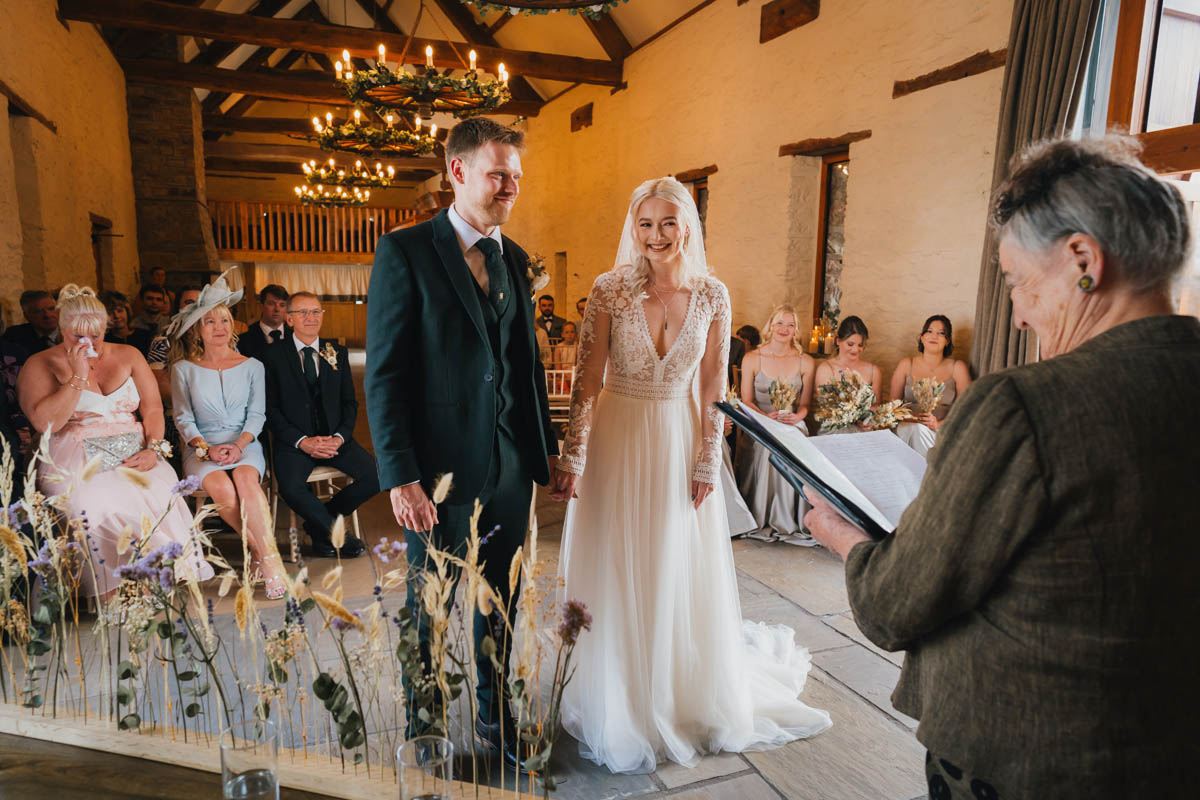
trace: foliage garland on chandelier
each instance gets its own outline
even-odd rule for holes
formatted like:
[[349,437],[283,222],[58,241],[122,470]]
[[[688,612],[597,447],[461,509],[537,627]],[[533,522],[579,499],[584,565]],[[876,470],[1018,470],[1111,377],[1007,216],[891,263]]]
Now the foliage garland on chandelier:
[[460,0],[463,4],[475,6],[481,13],[496,11],[512,14],[533,15],[543,15],[563,10],[572,15],[580,15],[593,19],[599,18],[627,0],[554,0]]
[[427,132],[421,128],[419,118],[412,130],[393,126],[394,117],[391,113],[385,116],[387,127],[361,123],[361,111],[355,110],[355,117],[336,123],[329,112],[323,125],[318,117],[313,117],[314,131],[312,139],[323,150],[347,152],[361,155],[371,153],[404,156],[418,156],[430,154],[436,149],[436,125]]
[[354,187],[352,192],[347,192],[344,186],[335,186],[336,191],[331,191],[322,184],[318,184],[315,188],[311,186],[302,187],[296,186],[295,191],[302,205],[312,205],[320,207],[350,207],[365,206],[370,199],[370,191]]
[[394,182],[395,168],[389,165],[385,170],[378,162],[374,172],[370,171],[361,160],[357,160],[353,168],[340,168],[332,157],[327,162],[318,165],[315,159],[301,163],[305,182],[311,186],[327,184],[335,186],[377,188],[388,188]]
[[362,70],[347,69],[338,71],[346,95],[353,103],[370,108],[382,117],[393,110],[429,118],[436,112],[449,112],[460,119],[490,113],[511,99],[508,87],[508,73],[501,64],[498,70],[499,79],[489,80],[473,66],[463,75],[455,76],[452,69],[440,71],[432,64],[432,47],[426,47],[426,66],[410,73],[398,64],[394,71],[381,60],[375,68]]

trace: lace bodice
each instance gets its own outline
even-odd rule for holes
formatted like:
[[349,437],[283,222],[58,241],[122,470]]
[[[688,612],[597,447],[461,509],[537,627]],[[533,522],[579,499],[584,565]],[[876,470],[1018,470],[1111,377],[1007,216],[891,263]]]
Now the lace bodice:
[[605,391],[651,400],[668,400],[690,397],[699,374],[699,396],[704,439],[693,470],[693,479],[714,484],[720,467],[723,416],[712,404],[725,398],[729,344],[730,310],[727,288],[713,276],[698,280],[691,290],[683,325],[664,357],[660,357],[651,338],[643,307],[644,293],[634,295],[632,268],[622,267],[600,275],[592,286],[580,334],[577,377],[572,391],[570,419],[560,469],[579,475],[583,473],[594,402],[602,386]]

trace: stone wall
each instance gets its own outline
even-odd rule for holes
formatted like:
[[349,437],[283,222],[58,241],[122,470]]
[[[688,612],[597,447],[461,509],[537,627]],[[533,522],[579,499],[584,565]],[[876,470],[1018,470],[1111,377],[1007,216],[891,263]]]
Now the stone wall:
[[[780,144],[868,129],[872,137],[851,145],[841,313],[862,315],[873,333],[866,355],[889,375],[897,360],[911,352],[922,321],[933,312],[951,316],[960,354],[969,348],[1003,71],[999,69],[893,100],[892,84],[947,65],[979,51],[1006,47],[1011,0],[933,0],[923,3],[857,0],[823,4],[818,20],[765,44],[758,44],[760,4],[713,3],[625,61],[626,90],[582,86],[568,92],[525,123],[529,137],[521,199],[505,232],[533,252],[567,252],[566,296],[556,298],[572,317],[574,300],[587,292],[596,275],[611,267],[630,193],[644,179],[717,164],[718,172],[708,177],[707,245],[711,266],[731,290],[735,324],[762,324],[773,306],[785,297],[800,309],[801,325],[810,325],[817,244],[819,158],[778,157]],[[571,134],[570,112],[589,102],[594,104],[593,125]]]
[[55,133],[30,116],[16,116],[0,96],[0,258],[0,299],[6,324],[24,321],[15,300],[24,288],[55,288],[67,282],[96,283],[97,273],[92,252],[90,213],[111,220],[113,267],[108,288],[130,290],[137,285],[137,234],[125,107],[125,79],[120,68],[92,24],[58,22],[54,0],[23,0],[4,4],[0,36],[0,80],[56,125]]
[[162,266],[168,271],[168,284],[205,282],[218,265],[207,202],[200,107],[194,92],[188,88],[152,85],[130,81],[127,86],[130,146],[133,157],[133,179],[139,224],[139,255],[144,270]]

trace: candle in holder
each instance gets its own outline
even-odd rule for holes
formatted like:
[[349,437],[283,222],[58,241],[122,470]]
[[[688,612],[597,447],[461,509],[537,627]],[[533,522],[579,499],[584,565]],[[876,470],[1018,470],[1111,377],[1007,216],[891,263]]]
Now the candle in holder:
[[476,69],[477,55],[476,51],[472,49],[469,53],[470,71],[475,73]]
[[809,340],[809,354],[815,354],[818,349],[818,333],[817,328],[814,327]]
[[433,55],[433,50],[432,46],[428,46],[425,48],[426,62],[426,68],[434,68]]
[[384,45],[380,44],[378,48],[378,52],[379,54],[377,63],[377,67],[382,67],[386,66],[386,49]]
[[834,354],[834,335],[830,333],[826,335],[824,342],[824,347],[826,355],[831,356]]

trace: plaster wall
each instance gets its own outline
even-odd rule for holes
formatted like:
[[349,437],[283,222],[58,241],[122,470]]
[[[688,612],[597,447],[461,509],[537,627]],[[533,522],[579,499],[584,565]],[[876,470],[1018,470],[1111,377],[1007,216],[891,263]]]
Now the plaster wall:
[[[762,324],[774,305],[786,299],[798,307],[801,325],[811,326],[819,205],[819,158],[778,157],[780,144],[868,129],[872,137],[851,146],[841,313],[862,315],[873,334],[866,355],[889,375],[897,360],[911,352],[923,318],[939,311],[953,318],[959,354],[968,353],[1003,71],[999,69],[896,99],[891,98],[893,81],[912,78],[984,50],[1006,47],[1011,11],[1011,0],[933,0],[921,4],[866,0],[823,3],[819,19],[765,44],[759,44],[759,6],[714,2],[624,62],[627,90],[582,86],[566,93],[524,124],[529,135],[521,197],[505,233],[554,264],[553,253],[567,252],[566,296],[555,298],[568,318],[597,275],[611,267],[631,191],[645,179],[716,164],[719,171],[708,177],[707,245],[710,265],[730,289],[736,325]],[[570,112],[589,102],[594,104],[593,125],[571,134]]]
[[[4,20],[0,27],[0,80],[58,127],[54,133],[31,117],[0,116],[6,130],[0,137],[0,296],[7,324],[24,321],[15,299],[26,288],[56,288],[68,282],[96,284],[96,270],[92,252],[90,212],[112,220],[114,275],[114,288],[129,291],[137,285],[137,236],[127,123],[124,75],[93,25],[75,22],[64,25],[55,18],[55,0],[26,0],[4,4]],[[19,210],[12,214],[14,197]]]

